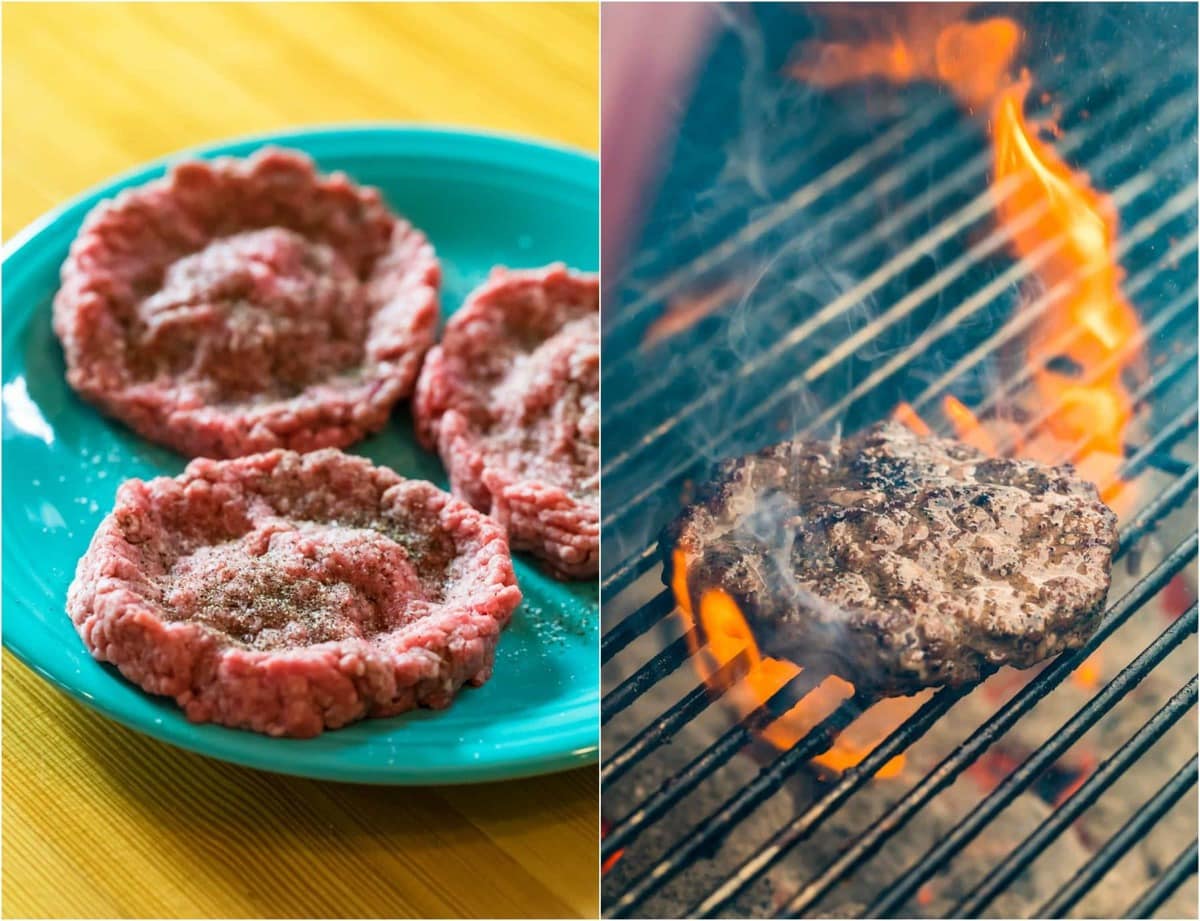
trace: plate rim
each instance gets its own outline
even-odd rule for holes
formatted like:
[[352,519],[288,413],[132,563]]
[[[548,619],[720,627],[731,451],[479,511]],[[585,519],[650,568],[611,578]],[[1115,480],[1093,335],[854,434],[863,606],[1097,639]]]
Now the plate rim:
[[[231,735],[207,738],[191,732],[204,724],[175,721],[155,723],[132,716],[119,705],[76,688],[41,664],[28,650],[13,644],[6,628],[2,637],[3,645],[26,667],[60,693],[134,731],[174,747],[238,765],[280,774],[323,780],[383,785],[412,786],[497,782],[552,773],[597,763],[599,756],[599,686],[596,690],[594,724],[585,730],[575,726],[562,744],[547,752],[544,741],[499,757],[431,766],[332,763],[320,757],[298,760],[258,750],[264,741],[278,741],[285,745],[303,744],[302,740],[278,739],[220,726]],[[463,144],[472,151],[466,159],[508,163],[514,156],[528,156],[530,151],[559,160],[555,177],[596,187],[598,224],[599,157],[579,147],[519,134],[445,124],[370,121],[299,126],[239,135],[190,145],[133,166],[92,185],[34,219],[0,246],[0,264],[5,270],[44,233],[126,187],[150,180],[181,159],[241,155],[239,148],[302,142],[363,143],[368,136],[388,143]],[[5,578],[2,598],[18,608],[28,605]],[[3,561],[25,571],[27,562],[4,548]],[[416,152],[412,156],[446,160],[445,153]],[[595,179],[572,171],[593,166]],[[547,163],[529,172],[547,174]],[[130,685],[141,696],[147,692]]]

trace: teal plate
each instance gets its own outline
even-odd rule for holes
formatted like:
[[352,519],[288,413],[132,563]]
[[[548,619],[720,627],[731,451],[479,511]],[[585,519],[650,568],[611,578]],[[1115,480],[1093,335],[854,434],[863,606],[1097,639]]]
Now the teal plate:
[[[595,761],[598,749],[598,595],[596,583],[564,584],[548,576],[529,559],[517,559],[517,574],[525,599],[499,644],[494,675],[482,688],[464,690],[450,708],[361,722],[310,740],[287,740],[187,721],[172,700],[148,695],[90,657],[64,611],[66,592],[78,560],[124,478],[179,474],[186,462],[176,454],[149,444],[79,400],[65,382],[62,352],[51,330],[50,307],[62,261],[85,214],[97,201],[162,174],[167,163],[187,156],[246,155],[267,142],[304,150],[325,170],[342,169],[359,182],[380,187],[389,203],[429,235],[444,265],[443,314],[451,313],[496,264],[527,268],[559,260],[586,271],[598,269],[598,164],[588,155],[518,139],[453,131],[374,126],[307,130],[245,139],[197,149],[145,166],[84,195],[28,227],[5,249],[3,265],[3,642],[16,656],[46,679],[107,716],[163,741],[213,757],[270,771],[354,782],[424,784],[496,780],[560,770]],[[400,408],[388,429],[352,449],[408,476],[446,483],[439,460],[416,445],[407,406]]]

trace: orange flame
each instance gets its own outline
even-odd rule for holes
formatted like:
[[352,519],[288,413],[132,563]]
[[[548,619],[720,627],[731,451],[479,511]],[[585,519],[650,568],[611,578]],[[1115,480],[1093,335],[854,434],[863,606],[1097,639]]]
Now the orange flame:
[[[1122,447],[1133,413],[1132,401],[1123,380],[1123,372],[1141,359],[1139,348],[1132,347],[1140,333],[1139,318],[1120,290],[1122,272],[1116,257],[1116,213],[1110,200],[1092,187],[1086,174],[1072,170],[1029,127],[1022,112],[1028,77],[999,94],[992,125],[996,180],[992,187],[999,220],[1009,229],[1015,256],[1035,260],[1035,271],[1042,287],[1065,292],[1043,311],[1031,328],[1026,354],[1034,387],[1030,404],[1039,416],[1038,426],[1050,437],[1024,440],[1018,434],[1007,447],[1012,453],[1051,463],[1076,459],[1082,476],[1100,485],[1102,498],[1113,504],[1125,486],[1114,476],[1122,461]],[[945,397],[942,409],[959,438],[994,456],[1004,423],[993,417],[982,423],[954,396]]]
[[902,401],[893,410],[893,419],[908,428],[915,434],[921,437],[930,437],[933,433],[930,428],[909,403]]
[[[1005,17],[968,22],[965,4],[884,7],[868,4],[826,11],[834,41],[805,44],[791,71],[797,77],[827,88],[873,77],[899,84],[931,79],[947,86],[967,109],[989,112],[994,161],[993,192],[998,219],[1009,232],[1015,257],[1031,260],[1041,286],[1064,294],[1045,309],[1032,326],[1026,353],[1041,427],[1050,439],[1013,439],[1006,449],[1047,462],[1062,462],[1065,452],[1076,455],[1082,475],[1103,485],[1102,496],[1112,503],[1125,486],[1114,478],[1134,408],[1122,376],[1142,356],[1130,345],[1140,332],[1137,315],[1120,290],[1122,274],[1116,255],[1117,215],[1110,199],[1095,189],[1086,174],[1070,167],[1039,137],[1037,127],[1028,124],[1023,109],[1031,81],[1027,74],[1014,81],[1011,71],[1021,37],[1018,25]],[[956,397],[947,396],[942,410],[960,438],[993,455],[1004,436],[1004,422],[990,418],[981,423]],[[925,434],[929,428],[906,403],[894,415],[916,433]]]
[[[1026,126],[1021,107],[1029,85],[1026,80],[1002,94],[995,113],[994,142],[997,184],[1012,182],[1012,193],[996,202],[1001,221],[1009,226],[1017,256],[1029,257],[1053,242],[1055,249],[1036,271],[1047,289],[1065,284],[1069,294],[1056,308],[1046,311],[1031,335],[1029,357],[1035,370],[1034,383],[1043,405],[1056,407],[1047,422],[1054,434],[1073,443],[1086,439],[1087,449],[1119,456],[1133,408],[1121,378],[1126,361],[1115,360],[1139,330],[1136,314],[1119,289],[1122,273],[1115,254],[1117,218],[1110,200],[1093,189],[1085,173],[1073,171]],[[1071,367],[1068,372],[1054,369],[1065,358]],[[1029,215],[1040,211],[1040,217],[1030,224]]]
[[960,439],[988,455],[996,455],[996,445],[992,437],[966,405],[950,394],[943,399],[943,411],[958,433]]
[[[802,672],[800,667],[788,661],[762,655],[751,628],[734,599],[720,588],[709,589],[700,594],[698,621],[687,582],[687,555],[678,548],[673,551],[672,588],[679,613],[689,631],[698,625],[703,642],[694,633],[690,642],[695,666],[702,680],[713,689],[723,691],[742,718],[748,716]],[[817,765],[839,772],[858,764],[886,734],[915,709],[916,703],[907,698],[886,699],[862,715],[837,737],[830,749],[812,759]],[[812,728],[855,692],[852,684],[832,675],[762,731],[759,736],[782,751],[794,747]],[[898,776],[904,765],[903,754],[883,764],[876,776],[884,778]],[[718,671],[741,656],[744,664],[741,675],[723,683]]]
[[832,8],[825,11],[833,36],[848,35],[847,41],[811,42],[802,46],[798,60],[788,67],[792,76],[819,87],[831,88],[877,78],[900,86],[918,81],[936,81],[948,87],[965,107],[972,110],[987,104],[1005,83],[1020,40],[1020,30],[1012,19],[994,18],[973,22],[962,19],[964,4],[942,4],[926,6],[862,4],[847,8]]

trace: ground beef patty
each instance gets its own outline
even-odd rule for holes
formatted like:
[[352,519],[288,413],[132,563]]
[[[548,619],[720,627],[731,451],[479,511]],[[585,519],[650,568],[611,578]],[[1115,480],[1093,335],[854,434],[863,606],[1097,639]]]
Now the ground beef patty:
[[87,217],[62,269],[62,284],[54,303],[54,327],[65,349],[68,381],[80,394],[145,437],[192,456],[231,457],[281,447],[302,450],[347,445],[382,427],[395,401],[410,394],[422,359],[435,337],[440,268],[426,237],[388,211],[375,190],[355,186],[343,175],[318,176],[310,159],[299,153],[267,148],[249,158],[182,163],[165,177],[102,202]]
[[303,455],[282,450],[225,461],[195,459],[179,477],[127,481],[119,490],[114,510],[103,520],[79,566],[68,596],[67,610],[91,653],[149,692],[174,697],[190,719],[282,735],[309,737],[368,716],[387,716],[418,707],[445,708],[463,683],[481,684],[490,676],[496,642],[520,599],[504,534],[494,521],[427,482],[407,480],[364,459],[327,449]]
[[806,666],[828,668],[859,686],[905,694],[926,686],[957,685],[976,680],[987,663],[1027,667],[1065,649],[1079,647],[1093,631],[1105,600],[1116,541],[1116,517],[1070,466],[1050,467],[1029,461],[988,458],[957,440],[921,438],[895,423],[878,425],[841,442],[793,441],[723,464],[701,498],[670,527],[664,539],[670,583],[673,549],[686,558],[686,583],[693,606],[708,588],[722,588],[738,602],[763,650]]
[[498,519],[506,529],[513,547],[543,558],[558,576],[577,579],[592,578],[598,574],[599,520],[599,292],[597,279],[556,265],[536,271],[495,270],[486,283],[472,293],[449,322],[441,343],[430,352],[419,381],[413,407],[419,436],[426,447],[437,449],[448,471],[453,491]]

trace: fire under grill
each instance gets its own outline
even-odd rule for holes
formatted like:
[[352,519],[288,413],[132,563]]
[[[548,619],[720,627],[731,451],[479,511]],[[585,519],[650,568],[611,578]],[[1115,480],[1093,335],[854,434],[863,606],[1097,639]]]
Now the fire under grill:
[[[936,433],[985,437],[995,454],[1019,454],[1044,435],[1059,408],[1035,387],[1043,366],[1056,361],[1023,348],[1040,322],[1070,297],[1071,279],[1046,284],[1038,271],[1062,243],[1052,238],[1023,251],[1013,239],[1039,220],[1036,208],[999,220],[988,127],[935,87],[867,84],[820,91],[786,76],[796,46],[816,28],[804,10],[788,7],[728,9],[674,145],[670,169],[623,281],[606,299],[603,394],[603,903],[606,916],[953,917],[1196,917],[1197,86],[1195,8],[1082,6],[997,10],[1023,22],[1034,88],[1026,103],[1030,116],[1054,116],[1056,153],[1110,198],[1120,216],[1115,251],[1138,326],[1083,378],[1099,379],[1143,356],[1126,379],[1131,413],[1113,464],[1096,466],[1094,439],[1050,439],[1052,461],[1075,463],[1095,478],[1119,516],[1119,549],[1105,614],[1088,644],[1032,670],[998,669],[977,685],[882,701],[843,682],[841,696],[827,694],[829,676],[805,670],[748,699],[751,651],[700,666],[710,647],[702,626],[682,616],[663,580],[658,535],[714,463],[799,433],[823,437],[855,431],[902,408]],[[1130,35],[1170,36],[1145,46]]]

